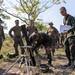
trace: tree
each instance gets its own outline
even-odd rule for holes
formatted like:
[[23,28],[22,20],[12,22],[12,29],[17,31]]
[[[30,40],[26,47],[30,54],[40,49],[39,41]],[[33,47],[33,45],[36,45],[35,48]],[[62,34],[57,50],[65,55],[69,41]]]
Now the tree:
[[[0,9],[0,17],[4,19],[10,19],[9,15],[8,17],[7,15],[4,11]],[[4,0],[0,0],[0,7],[4,6],[3,1]]]
[[[10,19],[10,15],[9,17],[4,11],[0,9],[0,18],[5,19]],[[0,7],[5,6],[3,3],[3,0],[0,0]],[[7,26],[5,22],[1,25],[3,25],[4,29],[7,29]]]
[[43,22],[43,20],[42,19],[38,19],[37,22],[34,23],[38,30],[40,31],[44,31],[44,33],[47,29],[47,24]]
[[66,1],[64,0],[60,1],[62,0],[50,0],[53,2],[51,3],[60,4],[62,2],[66,3]]
[[[15,4],[14,2],[12,2],[12,0],[7,2],[12,5],[10,5],[11,7],[10,8],[12,9],[9,10],[9,7],[6,8],[2,6],[1,7],[0,9],[5,12],[8,13],[8,14],[20,19],[21,20],[27,24],[28,26],[28,21],[32,19],[32,20],[36,21],[37,20],[39,15],[44,12],[48,9],[50,8],[55,4],[59,4],[60,2],[60,0],[15,0]],[[66,2],[64,0],[62,1]]]
[[[27,20],[30,20],[30,19],[36,20],[38,16],[43,12],[52,7],[54,4],[58,4],[60,2],[60,0],[16,0],[16,3],[13,2],[12,4],[12,0],[11,1],[8,1],[10,5],[11,4],[12,7],[11,9],[13,9],[13,11],[11,11],[11,10],[9,11],[9,8],[7,7],[7,9],[6,8],[2,6],[1,8],[1,10],[5,11],[7,13],[17,18],[18,18],[26,23],[27,23]],[[16,11],[16,15],[15,12],[13,12],[13,11]],[[63,0],[64,1],[64,0]],[[16,5],[15,4],[16,4]],[[13,8],[14,8],[14,9]],[[10,12],[11,11],[11,12]]]

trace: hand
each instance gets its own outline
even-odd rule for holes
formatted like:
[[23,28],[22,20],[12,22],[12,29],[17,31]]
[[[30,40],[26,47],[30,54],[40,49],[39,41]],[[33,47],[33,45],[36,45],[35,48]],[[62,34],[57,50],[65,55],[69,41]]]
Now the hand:
[[68,34],[68,32],[66,31],[64,31],[63,34]]

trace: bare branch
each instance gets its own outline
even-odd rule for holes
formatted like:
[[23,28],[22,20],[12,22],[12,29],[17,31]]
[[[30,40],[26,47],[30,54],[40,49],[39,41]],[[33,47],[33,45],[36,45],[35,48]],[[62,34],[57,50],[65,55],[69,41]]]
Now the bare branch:
[[29,11],[29,8],[27,2],[26,2],[23,0],[23,1],[26,5]]
[[[19,17],[15,15],[14,15],[3,8],[1,9],[0,7],[0,11],[1,10],[12,16],[17,18],[24,22],[28,25],[28,23],[26,21]],[[27,20],[26,17],[25,19]]]
[[19,3],[21,3],[17,0],[15,0]]
[[[53,4],[49,7],[47,9],[51,8],[55,3]],[[46,11],[46,9],[42,11],[41,12],[41,13],[45,11]]]
[[31,5],[32,4],[32,0],[30,0]]
[[[50,7],[48,7],[48,8],[43,10],[42,9],[36,14],[36,17],[34,18],[34,21],[39,16],[39,14],[41,14],[42,12],[45,12],[45,11],[53,6],[55,3],[51,5]],[[36,13],[35,11],[34,13]],[[42,10],[42,11],[41,10]]]
[[41,11],[43,7],[47,5],[50,1],[46,2],[40,9]]
[[52,7],[55,3],[53,4],[49,7],[48,8],[41,11],[37,14],[37,16],[41,13]]
[[22,0],[20,0],[20,3],[24,11],[28,14],[28,13],[24,7],[22,3]]

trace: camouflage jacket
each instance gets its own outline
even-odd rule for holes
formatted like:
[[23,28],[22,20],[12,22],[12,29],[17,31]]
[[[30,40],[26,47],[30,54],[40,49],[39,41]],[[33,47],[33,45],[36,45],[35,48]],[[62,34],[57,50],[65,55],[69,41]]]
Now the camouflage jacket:
[[59,34],[58,30],[54,27],[49,27],[47,31],[47,34],[53,38],[56,39],[59,35]]
[[64,25],[70,25],[71,27],[72,28],[68,30],[68,33],[72,32],[72,34],[74,34],[75,28],[75,18],[72,16],[68,14],[66,18],[65,16],[63,20]]
[[28,31],[29,35],[33,33],[33,32],[37,32],[38,31],[36,27],[34,26],[28,26],[27,29],[27,33]]
[[3,26],[0,25],[0,36],[4,39],[5,39],[4,30],[3,31]]
[[36,39],[35,34],[33,35],[31,34],[29,38],[29,40],[32,45],[34,42],[37,47],[47,42],[48,41],[52,42],[52,38],[48,35],[44,33],[37,33],[39,34],[39,38],[36,42],[35,37]]
[[[15,26],[11,28],[9,32],[9,34],[12,38],[17,36],[21,36],[21,27],[19,26]],[[14,34],[11,33],[14,32]]]

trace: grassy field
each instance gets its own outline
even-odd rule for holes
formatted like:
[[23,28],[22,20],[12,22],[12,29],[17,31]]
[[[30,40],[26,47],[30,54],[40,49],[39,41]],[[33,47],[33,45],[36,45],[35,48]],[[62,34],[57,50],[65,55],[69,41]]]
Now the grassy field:
[[[64,48],[58,48],[60,49],[56,49],[55,54],[56,55],[52,56],[52,63],[54,67],[49,66],[51,67],[49,67],[49,72],[47,73],[42,73],[41,71],[40,75],[75,75],[75,69],[69,69],[64,67],[63,65],[68,63],[67,58],[66,59]],[[3,72],[11,66],[11,64],[13,64],[18,58],[19,57],[21,56],[20,47],[19,48],[19,56],[15,58],[11,59],[7,57],[7,54],[13,52],[14,52],[13,41],[11,38],[7,38],[3,43],[2,49],[1,52],[3,54],[4,58],[2,59],[0,59],[0,75],[2,75]],[[19,69],[19,64],[20,60],[6,75],[27,75],[26,72],[26,66],[22,65],[22,67],[23,68]],[[46,55],[45,54],[45,50],[43,47],[40,51],[39,49],[39,53],[41,57],[39,58],[41,59],[40,63],[41,63],[44,64],[42,63],[47,64],[47,60],[48,62]],[[40,71],[35,67],[31,67],[31,75],[38,75],[36,74],[37,70]],[[36,55],[35,58],[37,59]]]

